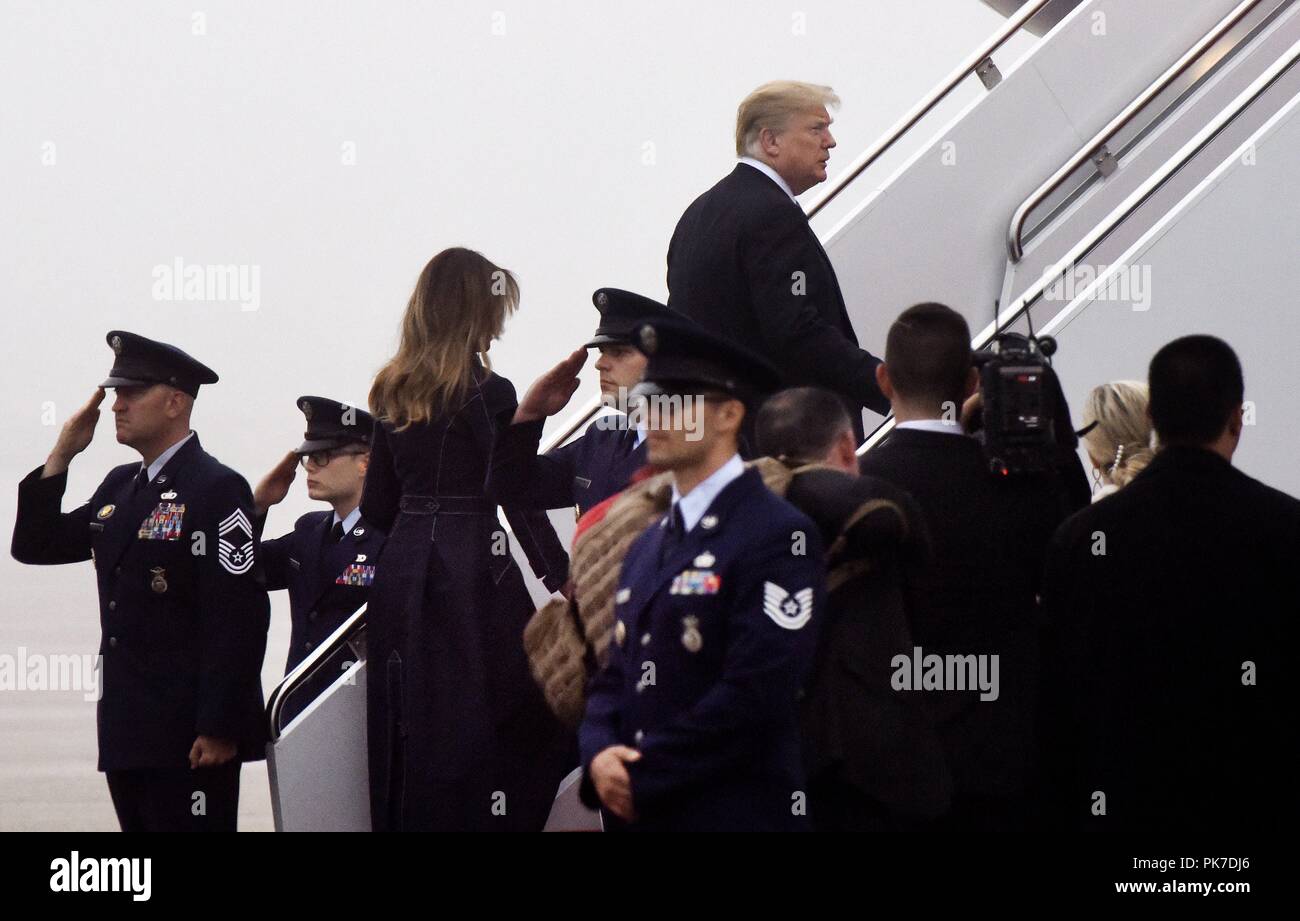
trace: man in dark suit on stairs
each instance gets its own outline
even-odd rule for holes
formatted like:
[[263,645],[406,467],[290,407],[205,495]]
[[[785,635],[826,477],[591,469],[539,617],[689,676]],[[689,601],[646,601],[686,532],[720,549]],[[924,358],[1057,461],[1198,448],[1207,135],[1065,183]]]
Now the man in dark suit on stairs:
[[735,146],[740,160],[732,172],[691,203],[677,224],[667,255],[668,306],[687,315],[704,329],[731,340],[770,360],[791,386],[816,385],[832,391],[846,401],[859,443],[862,439],[862,407],[884,415],[889,407],[874,378],[879,360],[859,346],[832,265],[795,197],[827,178],[827,163],[834,144],[827,108],[840,102],[829,87],[785,81],[761,85],[739,105]]

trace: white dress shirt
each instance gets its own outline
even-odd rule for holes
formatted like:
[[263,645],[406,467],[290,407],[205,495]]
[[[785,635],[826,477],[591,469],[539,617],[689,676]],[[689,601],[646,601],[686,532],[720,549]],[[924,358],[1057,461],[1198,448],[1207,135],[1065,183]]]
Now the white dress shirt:
[[351,511],[346,518],[341,519],[336,510],[333,514],[331,528],[342,520],[343,526],[343,534],[346,535],[350,533],[361,516],[359,505]]
[[731,482],[743,474],[745,470],[744,464],[739,455],[735,454],[723,465],[684,496],[680,494],[675,480],[672,487],[672,506],[680,508],[686,532],[688,532],[698,523],[719,493]]
[[910,429],[943,433],[945,434],[962,435],[966,434],[959,421],[946,421],[939,419],[922,419],[896,423],[895,429]]
[[148,481],[152,482],[165,464],[175,455],[194,434],[192,429],[186,436],[172,445],[163,452],[150,464],[146,467],[142,461],[141,468],[147,470]]

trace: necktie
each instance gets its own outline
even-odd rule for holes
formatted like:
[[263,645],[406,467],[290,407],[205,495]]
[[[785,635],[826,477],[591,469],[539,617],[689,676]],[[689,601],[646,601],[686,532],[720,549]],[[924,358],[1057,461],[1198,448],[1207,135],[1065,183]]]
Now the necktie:
[[342,521],[335,522],[331,530],[331,539],[334,544],[340,542],[344,534]]
[[683,516],[679,504],[674,504],[672,511],[665,529],[664,539],[661,543],[660,560],[661,566],[667,560],[680,545],[686,531]]
[[149,484],[148,470],[143,465],[136,475],[132,492],[137,493]]

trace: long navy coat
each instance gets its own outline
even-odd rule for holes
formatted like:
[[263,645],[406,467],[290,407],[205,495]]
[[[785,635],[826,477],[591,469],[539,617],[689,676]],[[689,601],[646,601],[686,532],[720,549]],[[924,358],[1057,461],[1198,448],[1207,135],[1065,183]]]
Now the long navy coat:
[[[541,830],[561,779],[576,763],[575,743],[553,718],[532,678],[522,644],[522,632],[535,607],[509,550],[495,503],[485,492],[497,430],[509,423],[518,404],[510,381],[479,369],[460,407],[433,420],[397,431],[388,423],[377,423],[361,510],[367,520],[387,532],[368,606],[368,718],[372,819],[375,830]],[[533,567],[553,591],[563,585],[567,575],[565,553],[543,512],[523,514],[507,509],[507,516]]]

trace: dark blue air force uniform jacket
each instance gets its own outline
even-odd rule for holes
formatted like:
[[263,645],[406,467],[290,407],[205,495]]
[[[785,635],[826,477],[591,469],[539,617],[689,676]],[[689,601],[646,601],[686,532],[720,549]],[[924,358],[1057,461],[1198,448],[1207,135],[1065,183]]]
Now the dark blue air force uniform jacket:
[[593,421],[580,437],[545,454],[537,454],[544,421],[510,424],[499,431],[495,450],[510,458],[509,463],[498,464],[490,478],[488,490],[500,503],[535,509],[550,509],[576,506],[579,515],[626,488],[637,471],[647,463],[647,447],[644,440],[636,446],[636,429],[626,427],[626,417],[612,414]]
[[628,827],[607,813],[605,827],[636,830],[796,830],[808,827],[796,700],[810,667],[825,598],[822,549],[815,525],[804,515],[766,488],[757,469],[750,469],[719,492],[702,518],[660,563],[667,519],[652,526],[634,542],[622,567],[615,608],[615,635],[608,667],[593,679],[580,736],[584,802],[598,805],[589,773],[592,758],[610,745],[623,744],[640,750],[642,758],[628,765],[637,820]]
[[21,480],[11,554],[20,562],[38,564],[74,563],[94,559],[101,620],[102,697],[98,704],[99,771],[151,768],[189,768],[188,754],[197,735],[207,735],[237,742],[241,761],[264,758],[265,726],[260,678],[270,608],[258,567],[250,488],[242,477],[202,449],[196,434],[178,450],[147,486],[135,487],[139,461],[114,468],[84,505],[69,513],[60,512],[67,473],[42,480],[40,467]]
[[362,517],[337,544],[330,539],[333,511],[304,513],[296,522],[293,531],[281,537],[261,542],[262,558],[268,590],[288,589],[292,625],[286,675],[333,633],[349,616],[365,604],[375,573],[375,565],[386,536]]

